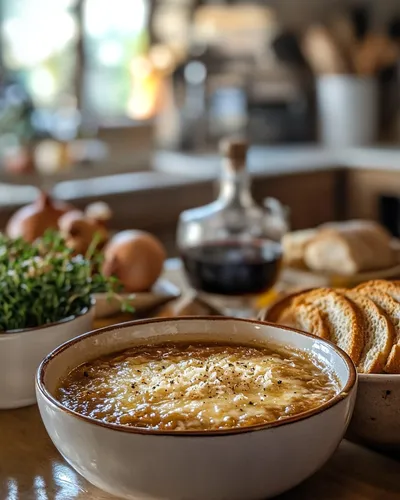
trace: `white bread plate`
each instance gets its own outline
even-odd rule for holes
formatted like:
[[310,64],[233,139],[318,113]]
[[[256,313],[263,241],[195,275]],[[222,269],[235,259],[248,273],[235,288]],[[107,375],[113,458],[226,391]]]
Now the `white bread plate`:
[[[59,347],[42,362],[36,378],[36,388],[39,407],[44,424],[55,446],[72,467],[94,485],[119,498],[134,500],[188,499],[195,500],[243,500],[253,500],[275,496],[297,485],[318,470],[334,452],[345,432],[352,413],[356,395],[357,379],[356,371],[348,356],[331,343],[294,330],[255,321],[222,317],[183,317],[166,319],[159,318],[136,321],[104,328],[84,335]],[[282,420],[267,424],[234,429],[203,431],[165,431],[122,426],[98,421],[65,408],[55,397],[57,387],[70,370],[92,359],[137,345],[170,341],[205,341],[245,343],[254,342],[278,344],[306,351],[318,357],[321,363],[336,373],[339,383],[339,392],[334,398],[313,410]]]
[[160,278],[149,292],[131,293],[123,293],[118,295],[118,298],[110,296],[106,293],[102,293],[94,294],[95,306],[95,319],[106,318],[118,314],[121,310],[122,301],[128,303],[134,310],[136,314],[162,305],[180,296],[180,291],[178,287],[166,279]]

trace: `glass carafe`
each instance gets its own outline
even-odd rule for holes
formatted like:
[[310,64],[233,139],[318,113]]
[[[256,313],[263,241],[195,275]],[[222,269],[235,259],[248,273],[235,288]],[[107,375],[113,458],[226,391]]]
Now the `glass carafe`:
[[247,143],[242,140],[226,140],[220,145],[223,158],[222,172],[220,182],[219,196],[214,202],[205,206],[185,211],[180,215],[177,238],[178,245],[184,265],[186,276],[191,286],[206,300],[217,301],[225,314],[245,317],[254,316],[255,299],[273,287],[278,277],[281,265],[281,239],[288,229],[287,212],[278,200],[266,198],[264,207],[259,206],[252,197],[250,178],[246,169]]

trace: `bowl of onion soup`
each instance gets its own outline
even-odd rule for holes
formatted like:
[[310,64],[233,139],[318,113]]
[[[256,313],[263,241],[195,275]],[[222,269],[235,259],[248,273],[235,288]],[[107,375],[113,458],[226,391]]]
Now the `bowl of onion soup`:
[[357,377],[355,369],[347,355],[331,343],[291,329],[256,321],[219,317],[182,317],[166,319],[162,318],[131,322],[90,332],[62,345],[47,357],[40,366],[36,380],[37,397],[41,416],[52,441],[67,461],[92,484],[120,498],[131,499],[165,499],[224,500],[269,498],[292,488],[318,470],[333,453],[345,432],[352,413],[356,394]]

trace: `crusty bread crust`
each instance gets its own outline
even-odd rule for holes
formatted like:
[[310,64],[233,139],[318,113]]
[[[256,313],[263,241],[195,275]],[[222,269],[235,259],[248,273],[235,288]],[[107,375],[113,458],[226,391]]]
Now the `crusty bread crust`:
[[392,349],[390,353],[386,364],[384,369],[386,373],[393,374],[400,374],[400,346],[399,344],[395,344],[392,348]]
[[389,318],[382,309],[366,296],[353,290],[340,291],[359,308],[363,315],[364,319],[364,327],[365,341],[358,366],[359,373],[382,373],[388,360],[392,348],[395,341],[395,330]]

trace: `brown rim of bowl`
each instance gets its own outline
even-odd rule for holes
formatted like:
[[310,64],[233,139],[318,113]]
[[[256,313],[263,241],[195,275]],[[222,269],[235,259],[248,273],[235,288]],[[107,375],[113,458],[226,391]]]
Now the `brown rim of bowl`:
[[390,383],[395,381],[400,383],[400,374],[380,373],[358,373],[359,382],[378,383],[386,382]]
[[[95,425],[121,432],[146,435],[166,435],[178,437],[191,436],[206,437],[231,435],[263,430],[282,426],[297,422],[314,416],[334,406],[347,397],[357,381],[357,374],[354,364],[346,353],[331,342],[293,328],[285,327],[271,323],[255,320],[218,316],[186,316],[188,317],[162,318],[156,318],[132,321],[105,327],[83,334],[59,346],[42,361],[36,373],[36,385],[42,396],[54,407],[74,417]],[[197,321],[195,320],[222,321],[227,320],[277,328],[293,332],[303,336],[312,338],[330,346],[333,350],[339,354],[347,366],[349,373],[347,382],[342,390],[330,400],[314,409],[301,413],[285,419],[263,424],[258,424],[246,427],[227,429],[196,431],[176,431],[149,429],[102,422],[91,417],[85,416],[67,408],[51,395],[45,386],[44,379],[47,367],[57,356],[75,344],[87,338],[96,336],[112,330],[130,328],[136,325],[163,323],[170,321]]]
[[2,338],[5,338],[9,336],[14,336],[26,333],[29,334],[34,331],[41,330],[60,325],[64,324],[85,316],[89,314],[94,308],[94,302],[91,306],[86,308],[78,315],[68,317],[60,320],[56,322],[48,323],[40,326],[29,328],[12,330],[8,330],[4,332],[0,332],[0,343]]

